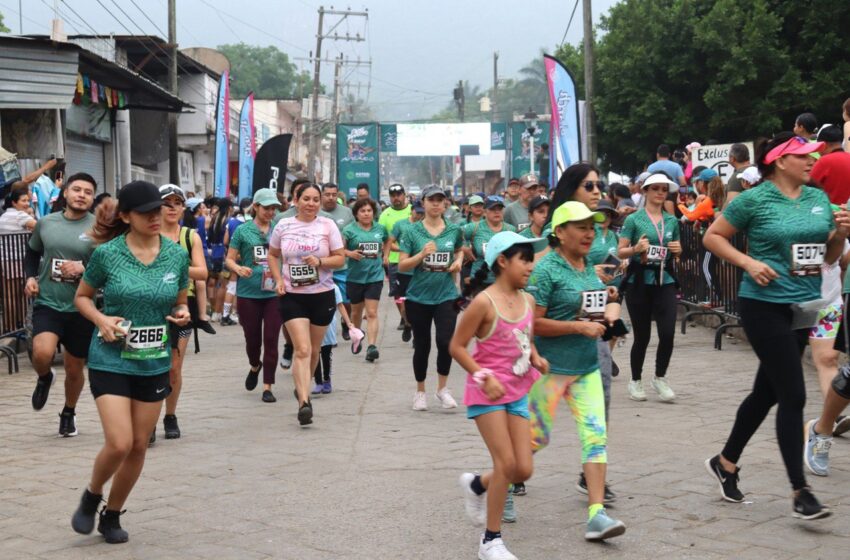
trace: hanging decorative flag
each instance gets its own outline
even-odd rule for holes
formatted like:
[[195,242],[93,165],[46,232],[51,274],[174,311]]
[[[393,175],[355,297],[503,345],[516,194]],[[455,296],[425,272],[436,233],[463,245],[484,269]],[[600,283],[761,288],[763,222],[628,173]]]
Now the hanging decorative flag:
[[544,55],[544,62],[548,86],[551,109],[550,144],[550,184],[556,184],[564,170],[573,163],[581,161],[578,103],[574,79],[567,68],[557,59],[548,55]]
[[98,103],[98,87],[95,81],[91,79],[91,86],[90,90],[91,96],[91,100],[94,104]]
[[256,148],[253,105],[254,99],[253,92],[250,92],[243,103],[240,113],[238,178],[239,182],[238,189],[239,199],[251,197],[253,190],[253,177]]
[[221,76],[216,107],[215,154],[214,183],[215,197],[223,197],[229,195],[228,151],[229,131],[229,72],[225,71]]

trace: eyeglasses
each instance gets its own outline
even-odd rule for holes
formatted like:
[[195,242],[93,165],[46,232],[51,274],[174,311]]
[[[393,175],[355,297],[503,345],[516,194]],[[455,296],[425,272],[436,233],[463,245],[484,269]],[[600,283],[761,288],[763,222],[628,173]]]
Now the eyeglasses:
[[605,185],[602,181],[585,181],[581,186],[588,192],[592,192],[597,187],[601,193],[604,189]]

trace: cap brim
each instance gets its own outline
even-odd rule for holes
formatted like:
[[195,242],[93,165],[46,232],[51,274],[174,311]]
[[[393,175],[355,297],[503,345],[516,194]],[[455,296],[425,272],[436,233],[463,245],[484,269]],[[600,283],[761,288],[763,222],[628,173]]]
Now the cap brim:
[[601,223],[605,221],[606,217],[599,211],[592,211],[585,215],[567,220],[557,223],[557,224],[553,222],[551,225],[553,232],[555,228],[568,223],[577,222],[581,222],[586,220],[591,219],[596,223]]
[[161,207],[165,203],[161,198],[160,200],[152,201],[128,210],[131,211],[141,213],[147,213],[157,209]]
[[816,152],[822,151],[825,146],[825,142],[811,142],[803,144],[798,144],[794,148],[783,153],[782,155],[807,155]]

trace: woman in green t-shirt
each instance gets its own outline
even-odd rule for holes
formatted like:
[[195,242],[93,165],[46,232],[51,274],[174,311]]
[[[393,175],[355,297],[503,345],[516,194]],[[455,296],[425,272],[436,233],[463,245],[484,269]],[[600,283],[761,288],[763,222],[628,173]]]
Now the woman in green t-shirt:
[[349,261],[346,291],[352,306],[351,318],[355,327],[360,329],[363,320],[364,308],[368,327],[367,331],[368,343],[365,359],[371,363],[379,358],[379,352],[376,345],[379,332],[378,305],[383,287],[384,271],[382,265],[383,248],[389,236],[385,227],[374,220],[378,210],[375,201],[369,198],[357,200],[351,209],[356,221],[345,227],[342,233],[345,247],[345,254]]

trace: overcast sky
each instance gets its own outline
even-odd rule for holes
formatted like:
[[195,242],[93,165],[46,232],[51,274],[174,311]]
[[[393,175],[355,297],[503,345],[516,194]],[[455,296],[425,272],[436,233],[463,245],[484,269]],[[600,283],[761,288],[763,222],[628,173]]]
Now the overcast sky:
[[[337,32],[365,35],[366,42],[323,41],[323,59],[342,52],[352,59],[372,60],[371,75],[368,67],[347,67],[343,75],[354,90],[359,82],[361,97],[365,98],[370,81],[369,103],[382,120],[401,120],[429,117],[449,104],[454,86],[461,78],[484,89],[493,85],[493,51],[499,51],[499,77],[516,77],[519,69],[535,57],[543,47],[549,53],[562,41],[575,1],[579,4],[565,41],[578,45],[582,38],[581,0],[371,0],[333,5],[338,9],[369,10],[368,25],[364,18],[350,18],[338,25]],[[178,40],[181,48],[193,46],[215,47],[220,44],[241,42],[277,46],[292,57],[305,57],[316,47],[317,9],[321,4],[330,9],[331,3],[304,0],[177,0]],[[159,34],[167,30],[167,0],[57,0],[67,34],[115,33],[120,34]],[[23,32],[46,34],[50,31],[54,0],[23,0]],[[0,0],[0,11],[5,17],[5,24],[15,33],[19,32],[18,0]],[[593,0],[594,23],[618,0]],[[321,81],[331,86],[333,70],[332,65],[323,65]],[[340,18],[326,14],[325,31]],[[312,71],[306,62],[293,61]]]

